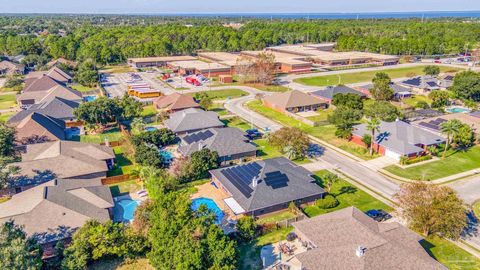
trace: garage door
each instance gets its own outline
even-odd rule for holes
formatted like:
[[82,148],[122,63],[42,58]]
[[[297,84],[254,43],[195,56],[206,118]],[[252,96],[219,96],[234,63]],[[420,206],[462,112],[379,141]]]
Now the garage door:
[[396,160],[400,160],[401,155],[397,153],[390,150],[386,149],[385,154],[385,156],[392,158]]

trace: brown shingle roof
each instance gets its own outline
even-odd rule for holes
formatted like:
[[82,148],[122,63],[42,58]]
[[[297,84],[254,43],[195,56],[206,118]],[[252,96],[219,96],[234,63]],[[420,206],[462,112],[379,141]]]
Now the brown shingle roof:
[[185,109],[190,108],[199,108],[200,106],[199,104],[195,102],[193,98],[191,96],[178,93],[173,93],[173,94],[162,96],[158,98],[154,101],[155,106],[159,109],[164,109],[173,111]]
[[297,90],[287,92],[274,94],[270,96],[264,97],[264,101],[275,106],[275,107],[284,109],[288,108],[292,108],[306,106],[317,105],[325,103],[317,98]]
[[[353,206],[340,210],[297,222],[293,224],[300,236],[313,243],[316,247],[295,256],[301,262],[303,269],[340,269],[363,269],[375,270],[394,269],[448,269],[432,258],[428,254],[421,246],[419,242],[422,238],[398,223],[378,223]],[[364,256],[357,256],[356,251],[358,247],[366,248]]]

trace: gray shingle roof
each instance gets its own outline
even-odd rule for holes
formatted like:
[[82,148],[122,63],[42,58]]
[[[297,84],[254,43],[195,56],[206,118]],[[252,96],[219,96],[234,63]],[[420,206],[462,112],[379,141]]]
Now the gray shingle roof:
[[[379,127],[380,132],[377,131],[375,141],[380,145],[396,153],[404,155],[421,152],[424,150],[416,145],[435,145],[443,143],[445,140],[441,137],[433,133],[414,126],[402,121],[386,122],[382,121]],[[371,134],[371,132],[366,129],[367,125],[365,124],[361,124],[354,127],[352,134],[362,137],[366,134]]]
[[297,90],[293,90],[291,91],[282,93],[278,93],[265,97],[264,100],[270,104],[275,105],[275,107],[283,109],[300,107],[307,106],[320,105],[325,103],[316,97]]
[[438,80],[438,79],[431,76],[417,76],[419,77],[415,77],[402,81],[401,83],[407,86],[412,87],[424,89],[434,90],[439,89],[441,84],[442,84],[441,80]]
[[[284,157],[272,158],[274,159],[261,160],[235,166],[213,170],[209,172],[231,193],[233,197],[246,212],[250,212],[285,203],[325,193],[320,186],[316,184],[311,172],[302,167],[298,166],[291,161]],[[253,185],[253,177],[258,180],[256,186]],[[253,173],[246,173],[250,171]]]
[[[408,92],[411,93],[411,89],[394,83],[391,83],[390,86],[393,90],[395,95],[402,93]],[[373,89],[373,84],[368,84],[366,85],[358,87],[363,89],[370,90],[372,87]]]
[[107,209],[113,207],[114,203],[109,188],[102,185],[101,180],[97,179],[56,179],[30,189],[15,195],[7,202],[0,204],[0,222],[4,222],[12,219],[18,224],[24,226],[27,235],[36,237],[42,243],[48,242],[68,237],[77,228],[81,226],[89,219],[95,219],[101,222],[111,220]]
[[220,158],[228,156],[251,152],[256,150],[256,147],[252,143],[247,142],[246,133],[236,128],[227,127],[225,128],[214,128],[208,129],[185,135],[181,137],[182,143],[178,149],[183,155],[188,156],[194,152],[206,148],[217,152]]
[[323,90],[316,91],[311,93],[312,95],[327,99],[333,99],[334,95],[337,94],[347,94],[349,93],[356,94],[362,97],[363,97],[367,96],[363,93],[347,86],[340,85],[334,87],[330,86],[326,88]]
[[51,117],[62,120],[69,120],[74,118],[73,113],[74,109],[78,107],[80,103],[76,101],[67,100],[59,97],[55,97],[50,101],[33,105],[26,110],[22,110],[13,116],[8,120],[8,124],[16,124],[35,112]]
[[203,129],[218,127],[223,127],[224,125],[219,119],[217,113],[210,111],[204,111],[200,109],[192,108],[184,110],[171,114],[169,119],[164,122],[165,126],[169,129],[176,133],[189,132],[197,131]]
[[[302,269],[310,270],[317,269],[337,269],[354,270],[358,269],[373,270],[398,269],[404,270],[417,269],[433,270],[448,269],[429,256],[419,242],[422,238],[397,222],[387,223],[378,223],[353,206],[341,210],[300,221],[293,224],[299,234],[315,244],[315,248],[294,256],[302,263]],[[360,257],[356,255],[356,250],[359,246],[366,248],[364,255]]]

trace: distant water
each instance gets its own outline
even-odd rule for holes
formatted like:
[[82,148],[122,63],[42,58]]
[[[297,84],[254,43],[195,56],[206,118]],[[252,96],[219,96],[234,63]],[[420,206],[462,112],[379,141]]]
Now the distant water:
[[251,18],[261,18],[266,19],[270,18],[277,19],[358,19],[367,19],[406,18],[475,18],[480,18],[480,11],[428,11],[424,12],[389,12],[367,13],[288,13],[201,13],[197,14],[193,13],[187,14],[150,14],[148,15],[164,16],[187,17],[232,17],[236,18],[240,17]]

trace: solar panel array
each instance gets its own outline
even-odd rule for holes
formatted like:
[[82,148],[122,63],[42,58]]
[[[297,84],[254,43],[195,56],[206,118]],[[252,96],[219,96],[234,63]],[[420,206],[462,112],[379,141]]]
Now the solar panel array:
[[220,171],[245,197],[249,198],[254,190],[249,186],[252,182],[253,178],[260,174],[262,167],[258,163],[254,162],[248,164],[236,166],[224,169]]
[[184,137],[183,140],[189,144],[193,143],[194,142],[203,141],[213,136],[213,133],[209,130],[205,130],[207,131],[202,131],[191,134]]
[[427,128],[435,130],[439,130],[441,124],[448,121],[442,118],[437,118],[428,122],[420,122],[419,125]]
[[280,188],[288,186],[289,179],[288,179],[287,175],[279,171],[275,171],[275,172],[266,173],[265,176],[265,182],[267,186],[271,186],[274,189]]
[[427,85],[429,85],[431,87],[437,87],[438,86],[436,82],[430,82],[432,81],[428,82],[427,81]]
[[421,82],[421,78],[419,77],[415,77],[417,78],[410,79],[403,82],[403,83],[411,85],[420,86]]

